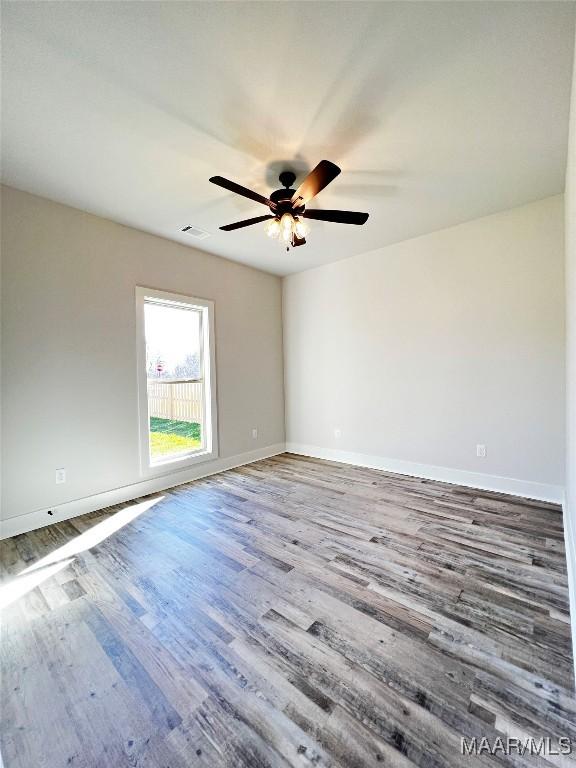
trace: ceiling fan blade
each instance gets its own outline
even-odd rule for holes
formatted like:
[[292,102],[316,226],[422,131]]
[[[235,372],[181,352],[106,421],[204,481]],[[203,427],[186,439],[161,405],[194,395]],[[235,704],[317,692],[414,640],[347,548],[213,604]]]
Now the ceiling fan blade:
[[256,192],[242,186],[236,183],[219,176],[214,176],[209,179],[210,182],[230,191],[270,207],[275,208],[275,204],[270,200],[261,195]]
[[246,220],[244,220],[220,227],[220,229],[226,231],[230,231],[241,228],[249,226],[271,219],[276,218],[272,215],[264,215],[262,216],[253,218]]
[[293,196],[291,201],[295,205],[304,205],[315,196],[340,174],[341,169],[333,163],[323,159],[308,175],[300,185]]
[[330,210],[312,210],[306,209],[302,215],[303,217],[316,220],[348,224],[363,225],[369,217],[368,213],[350,211]]
[[293,240],[293,244],[292,242],[293,247],[295,247],[303,245],[307,242],[305,238],[298,238],[298,237],[294,235]]

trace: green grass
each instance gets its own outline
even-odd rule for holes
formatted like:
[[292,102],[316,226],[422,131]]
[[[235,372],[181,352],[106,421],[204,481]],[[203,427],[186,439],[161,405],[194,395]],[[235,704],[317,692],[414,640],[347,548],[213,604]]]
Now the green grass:
[[150,448],[152,458],[157,458],[162,456],[194,450],[201,446],[201,427],[198,423],[151,417],[150,422]]

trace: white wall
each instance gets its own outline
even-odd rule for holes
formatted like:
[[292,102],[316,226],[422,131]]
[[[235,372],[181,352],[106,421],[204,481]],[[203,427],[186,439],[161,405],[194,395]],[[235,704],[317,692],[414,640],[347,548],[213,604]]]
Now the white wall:
[[[7,187],[2,188],[3,334],[2,398],[3,486],[2,517],[10,519],[55,507],[73,513],[82,507],[65,504],[140,481],[136,373],[135,286],[142,285],[214,300],[215,316],[220,456],[233,461],[282,447],[284,432],[281,309],[281,282],[277,277],[170,242]],[[55,486],[55,468],[66,467],[67,484]],[[210,472],[210,466],[200,465],[195,474]],[[252,439],[251,427],[258,427],[258,440]],[[12,533],[18,526],[5,524]],[[30,519],[38,525],[38,514]]]
[[566,181],[565,209],[566,223],[566,319],[567,330],[566,351],[566,382],[567,404],[566,433],[566,490],[564,512],[571,604],[572,633],[574,648],[575,674],[576,672],[576,57],[575,55],[572,89],[570,129]]
[[[564,481],[564,346],[563,197],[558,196],[288,277],[284,282],[284,332],[287,439],[290,450],[545,498],[560,500]],[[487,445],[487,458],[476,458],[476,444]],[[334,434],[335,427],[342,431],[339,440]]]
[[[284,280],[285,372],[288,440],[292,449],[542,497],[559,497],[564,480],[563,293],[563,199],[556,197],[292,276]],[[134,286],[138,284],[215,299],[220,453],[230,463],[281,449],[284,438],[280,280],[274,277],[9,188],[3,188],[2,233],[3,281],[2,517],[13,522],[32,514],[35,526],[48,508],[76,512],[75,500],[97,497],[93,507],[103,506],[103,493],[139,482],[136,388]],[[53,470],[65,466],[69,482],[56,487]],[[487,444],[487,459],[475,458],[475,443]],[[223,468],[216,462],[195,474]],[[251,439],[252,426],[259,427],[259,440]]]

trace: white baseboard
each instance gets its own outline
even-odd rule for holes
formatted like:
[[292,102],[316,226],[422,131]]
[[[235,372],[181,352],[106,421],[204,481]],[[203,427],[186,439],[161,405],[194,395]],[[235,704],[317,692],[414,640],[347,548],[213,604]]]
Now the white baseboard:
[[[297,443],[280,443],[249,452],[217,460],[159,477],[143,481],[26,514],[4,519],[0,523],[0,539],[7,538],[93,511],[127,501],[272,456],[287,452],[401,474],[486,490],[499,492],[561,504],[564,499],[564,492],[562,487],[453,469],[325,448]],[[48,515],[48,508],[52,511],[53,515]]]
[[[52,507],[5,519],[0,522],[0,540],[27,532],[116,504],[128,501],[227,470],[285,452],[285,445],[280,443],[252,451],[198,465],[187,469],[93,495]],[[48,515],[48,509],[52,511],[53,515]]]
[[564,531],[568,578],[568,583],[570,602],[570,612],[573,652],[575,680],[576,680],[576,526],[573,519],[576,509],[570,511],[566,500],[563,505],[564,525]]
[[564,487],[552,485],[449,468],[416,463],[376,456],[350,452],[297,443],[287,442],[286,447],[287,452],[380,470],[479,489],[561,504],[564,497]]

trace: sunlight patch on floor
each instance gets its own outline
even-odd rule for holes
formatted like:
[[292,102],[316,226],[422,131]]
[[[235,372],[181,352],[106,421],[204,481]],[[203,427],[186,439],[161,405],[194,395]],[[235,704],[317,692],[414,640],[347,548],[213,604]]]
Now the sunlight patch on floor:
[[82,533],[25,569],[13,579],[0,587],[0,609],[7,607],[42,584],[72,563],[78,554],[84,552],[101,543],[122,528],[162,500],[164,495],[128,506]]
[[158,503],[165,497],[161,496],[128,506],[74,538],[24,570],[20,575],[28,573],[88,550],[97,545]]
[[25,575],[25,571],[9,583],[5,584],[0,587],[0,609],[4,609],[46,581],[57,573],[61,571],[74,561],[73,557],[66,560],[62,560],[43,569]]

